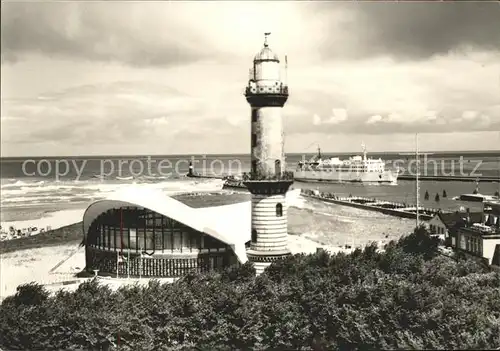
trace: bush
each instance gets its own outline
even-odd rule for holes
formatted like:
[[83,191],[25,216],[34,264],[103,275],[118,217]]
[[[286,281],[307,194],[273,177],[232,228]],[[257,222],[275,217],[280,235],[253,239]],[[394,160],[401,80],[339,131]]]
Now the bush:
[[492,349],[500,346],[500,274],[468,260],[455,261],[437,254],[435,243],[421,227],[413,233],[387,245],[384,252],[379,252],[373,245],[348,255],[342,253],[333,255],[323,252],[312,255],[295,255],[272,265],[257,278],[252,264],[206,274],[191,274],[172,284],[162,284],[153,280],[146,286],[132,285],[113,291],[93,280],[81,285],[75,292],[59,292],[50,296],[41,286],[34,284],[20,286],[16,295],[5,299],[0,307],[0,345],[10,350],[58,349],[73,350],[163,350],[204,349],[208,350],[271,349],[323,350],[330,349]]

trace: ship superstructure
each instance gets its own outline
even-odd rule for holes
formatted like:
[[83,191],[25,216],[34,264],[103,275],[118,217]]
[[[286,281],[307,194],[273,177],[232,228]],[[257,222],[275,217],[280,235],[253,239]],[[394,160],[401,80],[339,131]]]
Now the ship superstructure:
[[376,159],[367,157],[366,145],[362,144],[363,156],[357,155],[342,160],[338,157],[333,157],[324,159],[321,154],[321,151],[318,147],[318,154],[311,161],[300,161],[294,174],[294,180],[299,181],[349,182],[374,183],[387,183],[396,184],[399,172],[398,170],[386,170],[386,163],[380,158]]

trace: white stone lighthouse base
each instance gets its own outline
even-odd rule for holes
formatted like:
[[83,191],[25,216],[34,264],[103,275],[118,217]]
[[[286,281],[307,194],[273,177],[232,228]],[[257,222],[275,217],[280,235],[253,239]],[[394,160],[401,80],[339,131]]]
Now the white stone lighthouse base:
[[248,259],[252,262],[256,270],[256,274],[257,276],[264,272],[264,270],[268,267],[274,262],[285,258],[291,255],[291,253],[288,249],[277,251],[258,251],[250,249],[246,251]]
[[257,276],[263,273],[266,268],[271,265],[272,262],[253,262],[256,272],[256,274]]

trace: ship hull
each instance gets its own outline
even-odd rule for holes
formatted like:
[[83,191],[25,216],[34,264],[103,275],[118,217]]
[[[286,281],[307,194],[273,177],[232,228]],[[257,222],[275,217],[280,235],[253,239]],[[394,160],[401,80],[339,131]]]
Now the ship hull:
[[397,184],[398,173],[396,172],[386,171],[381,173],[371,172],[358,173],[354,172],[319,171],[305,170],[299,170],[294,172],[294,180],[302,182],[318,182],[341,183],[374,183]]

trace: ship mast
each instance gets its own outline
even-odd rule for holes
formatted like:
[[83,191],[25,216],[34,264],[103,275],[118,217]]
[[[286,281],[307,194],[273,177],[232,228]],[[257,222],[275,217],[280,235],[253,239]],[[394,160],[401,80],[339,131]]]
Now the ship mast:
[[479,194],[479,183],[480,179],[478,176],[476,179],[476,186],[474,192],[474,194]]
[[[498,200],[500,200],[500,155],[498,158],[498,191],[497,189],[498,195]],[[498,135],[499,143],[500,141],[500,133],[499,131]],[[500,219],[497,220],[500,221]]]
[[419,190],[420,192],[419,183],[419,158],[418,133],[415,134],[416,150],[416,226],[418,230],[419,224]]
[[287,55],[285,55],[285,69],[283,83],[284,85],[288,85],[288,66]]

